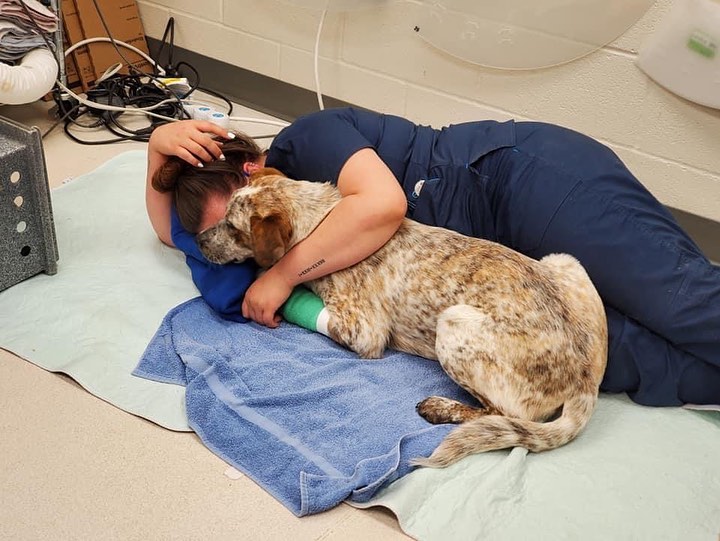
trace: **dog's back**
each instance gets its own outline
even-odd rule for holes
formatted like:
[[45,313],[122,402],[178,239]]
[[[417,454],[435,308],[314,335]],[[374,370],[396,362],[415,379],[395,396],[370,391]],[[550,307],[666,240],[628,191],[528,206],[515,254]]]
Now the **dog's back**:
[[[606,321],[601,300],[582,266],[572,257],[561,253],[535,261],[498,244],[406,220],[393,238],[372,256],[354,266],[321,279],[316,289],[333,311],[348,313],[360,326],[372,326],[373,332],[357,333],[352,348],[371,356],[387,347],[439,360],[448,374],[489,409],[471,408],[456,419],[444,409],[459,407],[435,400],[421,405],[420,414],[434,422],[462,422],[428,459],[417,460],[418,465],[445,466],[468,454],[514,446],[540,451],[563,445],[578,435],[593,413],[606,361]],[[562,414],[554,422],[542,423],[562,407]],[[363,313],[372,313],[372,320],[363,320]]]
[[[457,304],[467,304],[477,307],[494,319],[508,335],[515,335],[518,331],[542,333],[546,336],[555,335],[555,345],[566,341],[573,330],[582,326],[583,314],[593,313],[593,320],[600,320],[601,303],[593,286],[581,265],[571,255],[555,255],[538,262],[496,243],[466,236],[441,228],[428,226],[406,219],[393,237],[377,252],[354,266],[337,272],[317,282],[332,282],[332,287],[322,284],[314,284],[322,296],[335,297],[340,290],[345,297],[351,289],[360,290],[355,306],[378,300],[372,307],[377,326],[385,324],[388,341],[378,347],[389,347],[435,359],[435,334],[438,317],[443,310]],[[535,348],[538,344],[528,338],[528,344]]]

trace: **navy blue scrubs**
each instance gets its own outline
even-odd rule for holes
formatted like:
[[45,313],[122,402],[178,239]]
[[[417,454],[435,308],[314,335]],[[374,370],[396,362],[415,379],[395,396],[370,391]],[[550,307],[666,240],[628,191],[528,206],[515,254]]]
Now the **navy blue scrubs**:
[[276,137],[268,152],[266,165],[278,168],[291,178],[335,182],[346,160],[361,148],[373,148],[401,183],[408,200],[408,217],[424,223],[449,228],[464,234],[496,241],[536,259],[557,251],[572,254],[584,265],[605,303],[609,328],[609,363],[601,389],[613,392],[625,391],[638,403],[662,407],[687,403],[720,404],[720,268],[711,264],[665,209],[628,170],[611,150],[588,137],[567,129],[542,123],[481,121],[455,125],[440,130],[418,126],[402,118],[349,108],[322,111],[300,118]]

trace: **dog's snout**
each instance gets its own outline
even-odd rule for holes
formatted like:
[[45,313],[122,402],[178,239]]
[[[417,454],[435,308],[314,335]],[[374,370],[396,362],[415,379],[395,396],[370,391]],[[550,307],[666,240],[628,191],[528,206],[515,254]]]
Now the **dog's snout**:
[[217,264],[224,264],[232,262],[242,262],[252,255],[251,251],[241,242],[237,231],[224,220],[217,224],[197,234],[195,238],[198,247],[205,258],[212,263]]
[[214,247],[214,240],[217,235],[216,227],[212,227],[202,231],[196,235],[195,239],[199,249],[205,257],[205,258],[214,263],[222,263],[218,259],[218,252]]
[[198,246],[201,252],[205,255],[208,246],[209,238],[208,231],[206,230],[196,235],[195,239]]

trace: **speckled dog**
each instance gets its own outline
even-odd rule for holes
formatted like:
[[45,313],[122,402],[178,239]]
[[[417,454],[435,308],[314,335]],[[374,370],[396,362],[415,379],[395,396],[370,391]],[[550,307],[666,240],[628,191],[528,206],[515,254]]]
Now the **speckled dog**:
[[[548,256],[537,262],[498,244],[425,225],[406,219],[392,239],[374,254],[358,264],[307,283],[323,300],[330,313],[328,328],[332,338],[365,358],[379,358],[387,347],[438,360],[447,374],[482,403],[481,409],[442,397],[432,396],[419,403],[416,410],[431,423],[460,423],[428,458],[416,459],[415,464],[444,467],[471,453],[520,446],[535,452],[556,448],[572,440],[586,425],[595,407],[607,357],[607,329],[603,305],[586,272],[573,257],[562,254]],[[261,266],[269,267],[314,230],[341,197],[331,184],[291,180],[268,168],[253,176],[249,185],[234,193],[223,221],[198,235],[199,246],[209,260],[220,263],[254,257]]]

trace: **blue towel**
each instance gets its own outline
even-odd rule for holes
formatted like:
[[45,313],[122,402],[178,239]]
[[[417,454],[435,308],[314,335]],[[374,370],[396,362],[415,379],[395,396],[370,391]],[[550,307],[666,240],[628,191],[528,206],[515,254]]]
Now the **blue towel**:
[[252,323],[240,324],[219,317],[200,297],[170,310],[133,373],[144,378],[186,386],[186,406],[189,425],[212,451],[258,483],[298,516],[324,511],[345,500],[364,503],[385,486],[411,471],[410,458],[429,455],[451,429],[453,425],[430,425],[415,412],[415,404],[431,394],[452,397],[467,403],[477,403],[445,374],[437,362],[392,351],[380,360],[363,360],[323,336],[284,322],[275,330]]

